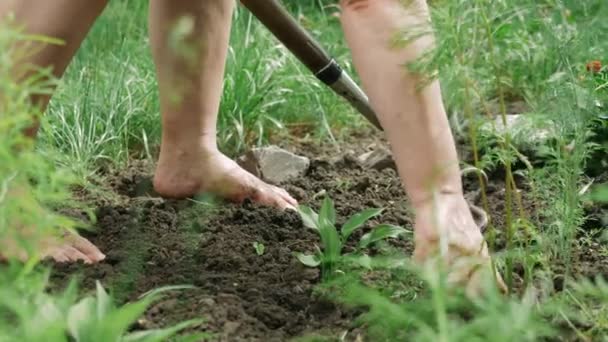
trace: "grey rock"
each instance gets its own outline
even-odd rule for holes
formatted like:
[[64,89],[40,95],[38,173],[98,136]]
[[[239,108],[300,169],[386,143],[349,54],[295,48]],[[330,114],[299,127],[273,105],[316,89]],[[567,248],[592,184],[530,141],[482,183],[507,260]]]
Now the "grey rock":
[[515,143],[521,147],[526,145],[543,143],[555,136],[554,130],[552,128],[552,123],[542,121],[530,114],[506,115],[506,125],[503,123],[502,116],[498,115],[491,121],[487,122],[480,126],[480,132],[487,135],[496,134],[503,135],[508,131],[511,135]]
[[267,182],[273,184],[279,184],[303,176],[308,170],[310,166],[310,160],[305,157],[297,155],[276,146],[269,146],[267,147],[255,148],[249,151],[237,159],[238,164],[246,170]]
[[389,168],[396,169],[396,165],[392,157],[391,151],[387,148],[379,146],[373,150],[365,153],[361,155],[357,158],[359,163],[363,168],[370,169],[374,169],[380,171]]

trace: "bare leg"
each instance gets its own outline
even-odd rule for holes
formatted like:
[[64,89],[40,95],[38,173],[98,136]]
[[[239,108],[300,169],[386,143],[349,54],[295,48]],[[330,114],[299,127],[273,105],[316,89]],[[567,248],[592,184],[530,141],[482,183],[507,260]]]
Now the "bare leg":
[[[34,34],[63,39],[64,45],[31,46],[38,52],[28,60],[18,62],[38,67],[52,67],[55,76],[60,77],[63,73],[96,18],[102,11],[106,4],[106,0],[89,0],[85,1],[63,0],[49,0],[45,1],[31,0],[1,0],[0,5],[0,22],[12,12],[18,25],[23,25],[26,32]],[[68,261],[83,260],[87,262],[96,262],[106,258],[97,248],[84,238],[70,234],[61,241],[54,239],[46,241],[39,246],[42,257],[51,257],[59,261]],[[11,250],[15,251],[10,255],[22,254],[15,245],[9,241],[0,241],[0,245],[4,251]],[[49,101],[49,96],[38,96],[32,100],[44,109]],[[36,135],[37,127],[34,127],[26,133],[32,137]],[[7,253],[3,256],[8,257]]]
[[[404,47],[392,47],[391,42],[401,30],[421,30],[420,26],[428,24],[429,16],[426,1],[422,0],[401,1],[397,0],[342,0],[342,22],[346,37],[353,54],[353,59],[374,108],[391,144],[402,181],[416,212],[415,231],[416,247],[415,256],[420,262],[439,252],[440,239],[446,242],[449,251],[442,251],[453,267],[465,256],[480,256],[485,265],[489,260],[488,251],[482,236],[473,219],[463,195],[456,149],[443,104],[439,83],[435,82],[418,91],[420,76],[407,71],[405,64],[421,56],[433,43],[433,37],[427,34]],[[459,270],[454,282],[467,283],[469,275],[474,273],[470,268]]]
[[[50,0],[46,1],[28,0],[2,0],[0,4],[0,21],[13,12],[17,26],[22,24],[26,32],[60,39],[64,41],[64,45],[32,44],[31,48],[38,52],[28,60],[20,61],[38,67],[52,67],[53,74],[57,77],[61,77],[93,23],[106,6],[107,0],[76,1],[70,0]],[[37,96],[32,100],[44,110],[50,99],[49,95]],[[36,135],[37,127],[33,127],[28,133],[32,137]]]
[[163,131],[161,151],[154,181],[155,189],[165,197],[183,198],[202,192],[210,192],[231,200],[239,201],[248,198],[263,204],[284,208],[293,207],[298,203],[284,190],[267,184],[242,169],[218,150],[216,142],[216,126],[229,40],[232,13],[235,3],[231,0],[152,0],[150,11],[151,42],[159,80]]

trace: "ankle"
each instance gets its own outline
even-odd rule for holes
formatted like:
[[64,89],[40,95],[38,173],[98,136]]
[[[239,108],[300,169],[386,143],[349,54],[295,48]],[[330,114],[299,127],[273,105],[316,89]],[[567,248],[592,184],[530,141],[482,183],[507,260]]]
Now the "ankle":
[[200,176],[201,168],[205,163],[206,155],[213,153],[213,149],[196,145],[184,146],[177,144],[171,144],[163,142],[154,175],[153,184],[155,191],[163,197],[180,199],[189,197],[195,195],[201,186],[201,178]]
[[201,182],[200,178],[194,177],[188,169],[176,169],[164,168],[159,164],[154,175],[153,182],[154,191],[165,198],[182,199],[196,195],[201,187]]
[[[215,129],[211,130],[199,128],[185,127],[187,126],[163,122],[162,141],[162,146],[167,148],[168,150],[175,149],[183,149],[191,151],[195,148],[201,150],[217,150],[217,141]],[[193,126],[198,126],[198,123],[193,123]]]

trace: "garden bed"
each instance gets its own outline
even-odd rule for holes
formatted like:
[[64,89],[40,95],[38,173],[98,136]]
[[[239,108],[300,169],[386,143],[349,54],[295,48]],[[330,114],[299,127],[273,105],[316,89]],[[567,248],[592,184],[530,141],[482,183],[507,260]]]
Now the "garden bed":
[[[88,235],[107,255],[107,260],[95,266],[61,265],[54,270],[54,285],[59,286],[68,275],[81,271],[85,287],[91,287],[97,279],[111,289],[120,300],[131,300],[152,289],[166,285],[191,284],[196,288],[171,293],[149,309],[145,317],[138,322],[139,328],[155,328],[191,318],[204,318],[204,322],[193,329],[214,334],[213,340],[228,341],[282,341],[309,334],[337,337],[347,332],[347,340],[355,340],[360,330],[352,330],[356,311],[345,308],[317,294],[313,289],[320,281],[319,271],[302,265],[293,255],[297,252],[311,251],[319,241],[316,233],[304,227],[297,213],[266,208],[249,203],[242,205],[209,202],[203,199],[177,201],[160,199],[151,194],[150,179],[153,169],[150,163],[137,161],[125,170],[109,176],[108,187],[112,189],[112,196],[94,196],[88,191],[82,191],[82,197],[96,208],[97,220],[94,233]],[[311,158],[311,167],[306,176],[284,185],[286,189],[301,202],[317,208],[326,193],[335,201],[339,223],[365,208],[386,208],[382,215],[370,223],[389,223],[411,229],[411,217],[408,213],[408,204],[395,170],[388,168],[380,171],[362,168],[356,161],[356,156],[381,143],[380,139],[364,136],[350,139],[349,150],[339,150],[333,145],[321,146],[315,143],[290,143],[292,151]],[[504,221],[504,189],[501,178],[497,177],[490,184],[487,191],[493,222],[499,229]],[[573,270],[584,275],[608,274],[608,261],[592,254],[591,249],[576,258]],[[391,243],[409,255],[413,249],[411,236]],[[473,177],[464,183],[469,197],[479,205],[479,196],[470,195],[478,188]],[[257,253],[253,243],[265,245],[263,253]],[[525,209],[536,206],[524,196]]]

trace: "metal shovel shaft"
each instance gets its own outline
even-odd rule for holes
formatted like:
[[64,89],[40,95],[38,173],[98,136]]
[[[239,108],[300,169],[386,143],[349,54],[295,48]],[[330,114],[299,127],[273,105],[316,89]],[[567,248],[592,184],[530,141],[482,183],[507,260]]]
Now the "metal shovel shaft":
[[302,27],[281,4],[278,0],[241,0],[242,4],[252,12],[279,40],[320,80],[328,86],[336,93],[345,99],[377,128],[382,129],[375,113],[371,107],[368,98],[362,90],[315,39]]

